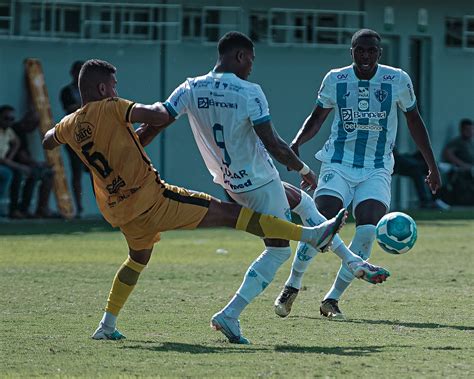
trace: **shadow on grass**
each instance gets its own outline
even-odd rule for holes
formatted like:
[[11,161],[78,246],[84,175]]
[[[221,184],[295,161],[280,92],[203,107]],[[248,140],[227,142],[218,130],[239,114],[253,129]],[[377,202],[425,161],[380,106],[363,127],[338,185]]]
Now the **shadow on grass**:
[[329,355],[350,356],[367,356],[376,353],[381,353],[383,349],[388,346],[365,346],[343,347],[332,347],[314,346],[310,346],[278,345],[274,347],[276,352],[295,353],[304,353],[325,354]]
[[346,320],[345,322],[365,324],[372,324],[377,325],[382,324],[387,325],[400,326],[409,328],[430,329],[437,329],[442,328],[453,329],[463,331],[474,331],[474,326],[452,325],[441,324],[435,323],[427,323],[409,322],[405,322],[386,320],[377,320],[355,319],[351,320]]
[[245,345],[232,345],[220,347],[221,346],[211,346],[196,344],[191,344],[171,342],[165,342],[161,343],[152,341],[136,341],[140,344],[122,346],[121,349],[130,349],[145,350],[157,352],[166,352],[171,351],[184,353],[197,354],[229,353],[254,353],[258,351],[272,351],[271,349],[265,348],[257,348],[253,347],[245,349]]
[[60,219],[48,219],[26,220],[21,220],[9,221],[5,219],[5,222],[0,222],[0,235],[29,235],[52,234],[69,234],[95,232],[112,232],[118,230],[112,228],[107,222],[102,219],[79,219],[68,220]]

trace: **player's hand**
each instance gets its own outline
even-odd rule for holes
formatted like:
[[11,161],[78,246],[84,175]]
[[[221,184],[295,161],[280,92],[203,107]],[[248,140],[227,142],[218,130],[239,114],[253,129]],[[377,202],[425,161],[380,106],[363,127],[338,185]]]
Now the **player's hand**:
[[302,175],[302,180],[300,184],[301,189],[305,191],[311,191],[316,189],[317,185],[317,179],[315,174],[311,169],[310,171],[307,175]]
[[442,182],[439,171],[436,167],[434,170],[429,170],[426,178],[425,181],[428,185],[429,186],[432,193],[433,194],[435,194],[441,187],[442,186]]

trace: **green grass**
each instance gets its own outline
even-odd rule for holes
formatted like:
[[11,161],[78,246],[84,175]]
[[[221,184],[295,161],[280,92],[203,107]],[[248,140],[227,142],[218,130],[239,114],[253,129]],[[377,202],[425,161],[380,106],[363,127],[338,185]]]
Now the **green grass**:
[[[340,262],[332,253],[319,255],[310,267],[304,282],[305,286],[287,319],[280,319],[273,312],[273,302],[289,272],[290,262],[286,263],[267,290],[242,314],[241,321],[245,335],[254,343],[250,347],[228,344],[224,337],[208,328],[210,317],[228,301],[238,287],[249,264],[263,249],[258,238],[240,232],[221,230],[165,233],[138,285],[120,316],[119,327],[128,338],[125,342],[93,341],[90,336],[100,319],[113,276],[126,255],[125,241],[120,234],[99,222],[41,223],[0,224],[0,282],[2,293],[0,300],[0,377],[17,377],[128,377],[132,376],[199,377],[453,377],[474,377],[473,262],[472,234],[474,221],[465,219],[443,220],[418,219],[419,239],[413,251],[403,256],[392,256],[375,247],[371,260],[390,269],[393,275],[386,284],[373,286],[359,280],[353,284],[341,302],[341,308],[351,318],[346,322],[328,321],[319,317],[319,302],[331,285]],[[355,225],[349,223],[341,235],[348,242]],[[218,248],[226,249],[228,254],[216,254]]]

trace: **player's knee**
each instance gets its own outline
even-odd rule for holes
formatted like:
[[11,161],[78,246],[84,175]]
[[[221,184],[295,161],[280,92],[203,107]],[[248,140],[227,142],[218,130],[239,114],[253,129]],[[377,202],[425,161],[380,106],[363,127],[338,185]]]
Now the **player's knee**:
[[287,247],[266,247],[267,253],[278,266],[279,267],[280,266],[291,257],[291,249],[288,245]]

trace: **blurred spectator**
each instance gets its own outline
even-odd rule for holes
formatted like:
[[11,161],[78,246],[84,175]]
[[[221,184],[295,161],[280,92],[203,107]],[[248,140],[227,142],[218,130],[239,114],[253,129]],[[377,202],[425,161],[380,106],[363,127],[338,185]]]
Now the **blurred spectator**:
[[[60,97],[65,113],[69,114],[74,112],[81,107],[81,99],[78,84],[78,79],[81,67],[82,67],[83,63],[82,61],[75,61],[71,67],[70,72],[72,79],[71,83],[62,88],[60,95]],[[72,179],[72,187],[76,210],[76,217],[80,217],[83,211],[82,200],[82,173],[87,171],[87,169],[80,159],[68,145],[66,145],[71,167]]]
[[448,210],[451,206],[442,200],[433,196],[425,182],[425,179],[427,174],[428,168],[420,152],[417,152],[413,154],[400,154],[395,148],[393,151],[395,162],[393,174],[404,176],[411,178],[415,186],[420,208]]
[[11,182],[16,164],[13,160],[13,158],[19,146],[19,141],[12,128],[14,120],[13,112],[13,108],[9,106],[0,106],[0,200],[2,202],[6,199],[7,191],[10,187]]
[[[14,133],[14,128],[27,124],[27,117],[15,125],[14,107],[7,105],[2,105],[0,109],[0,168],[2,180],[2,195],[5,195],[6,189],[5,184],[11,181],[10,190],[10,205],[9,216],[12,218],[23,218],[29,216],[28,212],[35,183],[40,180],[42,184],[40,191],[49,194],[51,187],[51,181],[52,171],[48,169],[49,173],[33,164],[33,160],[29,161],[22,159],[28,151],[21,139]],[[43,203],[39,202],[36,214],[39,216],[46,216],[48,212],[47,196],[40,197],[39,201],[43,200]],[[21,186],[24,178],[25,182],[23,187],[21,203],[18,203]]]
[[[14,123],[12,127],[20,142],[19,147],[13,159],[17,163],[29,167],[30,173],[26,176],[17,174],[13,176],[13,180],[11,185],[10,202],[10,216],[13,218],[31,217],[29,210],[33,193],[36,183],[39,183],[37,206],[33,217],[44,218],[57,217],[57,215],[52,213],[49,208],[49,197],[52,189],[54,170],[45,162],[40,162],[34,159],[29,148],[27,135],[37,129],[39,125],[39,121],[35,112],[29,112],[19,121]],[[22,179],[25,179],[22,190],[21,189]],[[20,192],[22,192],[21,201],[19,204]]]
[[454,168],[448,173],[447,188],[443,195],[456,205],[474,205],[474,156],[473,133],[473,121],[469,119],[462,119],[459,126],[460,130],[460,135],[447,143],[443,151],[443,157],[444,161],[450,164]]

